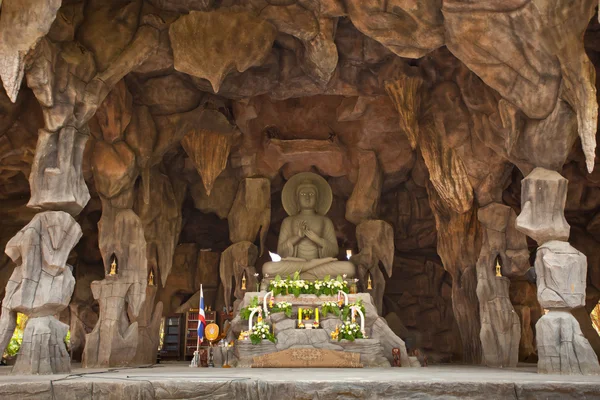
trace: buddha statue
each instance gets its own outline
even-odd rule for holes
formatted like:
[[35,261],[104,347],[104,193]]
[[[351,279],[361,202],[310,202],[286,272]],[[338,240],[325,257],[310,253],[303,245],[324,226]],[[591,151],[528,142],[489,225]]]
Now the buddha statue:
[[279,275],[283,278],[294,275],[298,270],[301,279],[313,280],[322,279],[329,274],[333,278],[339,275],[346,275],[348,279],[355,276],[355,266],[351,262],[336,260],[339,250],[333,224],[331,220],[325,216],[331,205],[332,199],[331,189],[326,180],[322,177],[313,173],[308,172],[295,175],[285,184],[282,193],[282,204],[288,215],[282,223],[278,241],[277,253],[283,258],[277,262],[268,262],[263,265],[263,274],[273,277]]

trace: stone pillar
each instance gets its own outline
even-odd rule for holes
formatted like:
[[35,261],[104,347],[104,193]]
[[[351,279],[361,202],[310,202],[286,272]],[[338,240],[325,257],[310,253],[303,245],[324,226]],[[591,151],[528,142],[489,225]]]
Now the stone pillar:
[[585,305],[585,295],[587,268],[587,258],[567,242],[570,228],[565,219],[564,214],[568,181],[557,172],[536,167],[522,182],[521,206],[522,210],[517,220],[517,228],[534,239],[539,245],[536,255],[535,268],[537,277],[538,299],[542,307],[549,311],[536,323],[536,339],[538,351],[538,372],[553,374],[600,374],[600,366],[596,355],[588,341],[582,334],[579,324],[569,310]]
[[[517,231],[515,227],[516,214],[510,207],[497,203],[492,203],[478,210],[478,217],[483,229],[483,239],[481,251],[476,265],[477,273],[477,294],[479,301],[481,324],[480,338],[482,346],[483,362],[489,367],[516,367],[518,361],[521,332],[520,318],[513,308],[509,296],[510,280],[505,276],[510,275],[514,276],[521,275],[529,269],[529,255],[525,235]],[[497,275],[496,267],[498,262],[501,266],[501,276]]]
[[163,306],[162,302],[158,302],[155,307],[155,298],[157,293],[158,287],[148,285],[146,289],[146,296],[140,313],[137,319],[138,329],[138,337],[136,354],[132,361],[132,365],[146,365],[156,363],[159,341],[160,327],[162,316]]
[[[138,322],[136,321],[142,310],[146,296],[147,284],[147,270],[146,243],[142,222],[132,209],[114,209],[106,201],[103,205],[103,212],[99,225],[99,247],[104,259],[104,265],[106,276],[104,280],[92,282],[91,287],[94,298],[98,301],[100,310],[98,322],[92,332],[86,336],[86,341],[82,363],[82,367],[112,367],[132,364],[138,347]],[[115,270],[111,273],[113,261],[117,264]],[[147,304],[151,309],[155,304]]]
[[[81,236],[81,229],[71,216],[79,214],[90,198],[82,173],[83,152],[89,135],[88,122],[114,85],[153,54],[158,46],[159,30],[151,25],[156,20],[151,17],[141,19],[139,27],[127,48],[118,50],[110,64],[98,71],[93,53],[74,41],[75,28],[64,20],[59,30],[65,28],[59,36],[61,43],[53,42],[52,35],[34,39],[18,57],[27,57],[28,62],[25,68],[27,83],[42,106],[45,126],[40,131],[29,180],[31,196],[28,206],[43,211],[10,241],[6,251],[18,265],[7,286],[0,324],[0,345],[2,352],[14,330],[17,311],[27,313],[31,318],[26,325],[23,345],[14,371],[21,373],[62,373],[70,371],[70,362],[64,343],[67,327],[51,317],[68,306],[74,287],[74,278],[66,261],[69,253]],[[45,26],[49,27],[59,6],[53,12],[43,7],[38,10],[43,16]],[[10,79],[10,94],[14,100],[23,74],[18,74],[19,79]],[[34,25],[39,21],[29,18],[24,14],[15,14],[17,18],[32,20],[27,29],[33,26],[38,33],[47,30]],[[27,8],[23,8],[23,13],[29,12]]]
[[66,264],[69,253],[82,236],[81,228],[69,214],[61,211],[47,211],[35,215],[31,222],[9,241],[6,248],[6,253],[17,265],[6,287],[6,293],[2,306],[2,314],[0,318],[0,351],[4,351],[15,329],[17,312],[21,312],[29,317],[26,325],[21,348],[12,373],[27,374],[70,373],[70,360],[64,340],[69,327],[54,317],[67,307],[73,293],[75,282],[70,265]]
[[[220,264],[220,276],[224,289],[225,305],[229,310],[232,289],[237,303],[243,299],[245,291],[241,287],[242,275],[246,275],[246,291],[255,291],[257,283],[255,264],[258,257],[263,254],[264,244],[270,226],[271,210],[271,202],[270,181],[265,178],[258,177],[256,178],[245,178],[240,184],[232,207],[228,215],[229,235],[233,244],[222,253]],[[254,244],[258,235],[260,239],[260,252]]]
[[367,286],[368,274],[371,273],[372,285],[373,289],[370,292],[372,295],[379,315],[381,316],[383,305],[383,297],[385,290],[385,278],[383,273],[380,268],[379,263],[382,263],[388,276],[391,277],[393,268],[394,252],[395,248],[394,243],[394,236],[392,226],[386,222],[381,220],[368,220],[358,225],[356,230],[356,234],[359,250],[360,252],[352,257],[351,260],[357,267],[357,272],[366,292]]

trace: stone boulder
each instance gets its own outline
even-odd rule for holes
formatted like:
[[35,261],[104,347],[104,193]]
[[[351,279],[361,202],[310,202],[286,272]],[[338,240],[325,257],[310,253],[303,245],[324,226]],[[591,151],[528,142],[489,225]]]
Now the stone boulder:
[[564,210],[566,201],[568,181],[557,172],[541,168],[536,168],[522,181],[521,212],[517,218],[516,223],[517,229],[536,240],[539,245],[551,240],[569,240],[570,227],[564,216]]
[[538,373],[573,375],[583,374],[587,375],[600,374],[600,368],[597,356],[583,335],[576,319],[569,312],[552,310],[536,323],[536,339],[539,359],[538,364]]
[[537,277],[538,291],[538,301],[543,308],[577,308],[585,305],[586,289],[587,263],[585,255],[574,248],[568,242],[556,241],[550,241],[539,247],[536,254],[535,269]]

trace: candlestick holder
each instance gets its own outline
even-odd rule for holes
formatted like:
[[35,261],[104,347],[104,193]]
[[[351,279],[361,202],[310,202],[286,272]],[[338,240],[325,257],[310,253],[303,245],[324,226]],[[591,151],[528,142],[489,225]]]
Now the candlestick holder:
[[212,342],[210,342],[209,351],[209,357],[208,366],[209,368],[213,368],[215,367],[214,363],[213,352],[213,346]]

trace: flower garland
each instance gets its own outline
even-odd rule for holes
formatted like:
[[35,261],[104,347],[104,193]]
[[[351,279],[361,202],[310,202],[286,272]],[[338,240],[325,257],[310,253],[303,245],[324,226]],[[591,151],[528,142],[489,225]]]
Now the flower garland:
[[291,319],[292,313],[292,303],[285,301],[281,301],[283,302],[277,302],[271,309],[271,313],[282,312],[284,312],[287,317]]
[[314,294],[318,296],[324,295],[331,296],[335,295],[341,290],[348,294],[349,291],[348,283],[340,276],[334,279],[327,276],[322,280],[309,281],[301,279],[299,272],[296,272],[293,278],[282,279],[281,276],[277,275],[274,280],[269,283],[269,290],[273,292],[273,296],[293,294],[296,298],[302,294]]
[[322,315],[325,319],[329,313],[331,313],[338,317],[340,316],[340,309],[338,303],[333,301],[326,301],[322,303],[321,308]]
[[251,331],[249,336],[252,344],[255,345],[260,344],[263,339],[267,339],[273,343],[277,342],[273,333],[271,333],[269,325],[268,325],[263,322],[257,322],[253,327]]
[[360,325],[354,322],[348,321],[343,322],[339,328],[339,332],[337,338],[338,342],[344,339],[351,341],[354,341],[355,339],[364,338],[363,334],[360,329]]

